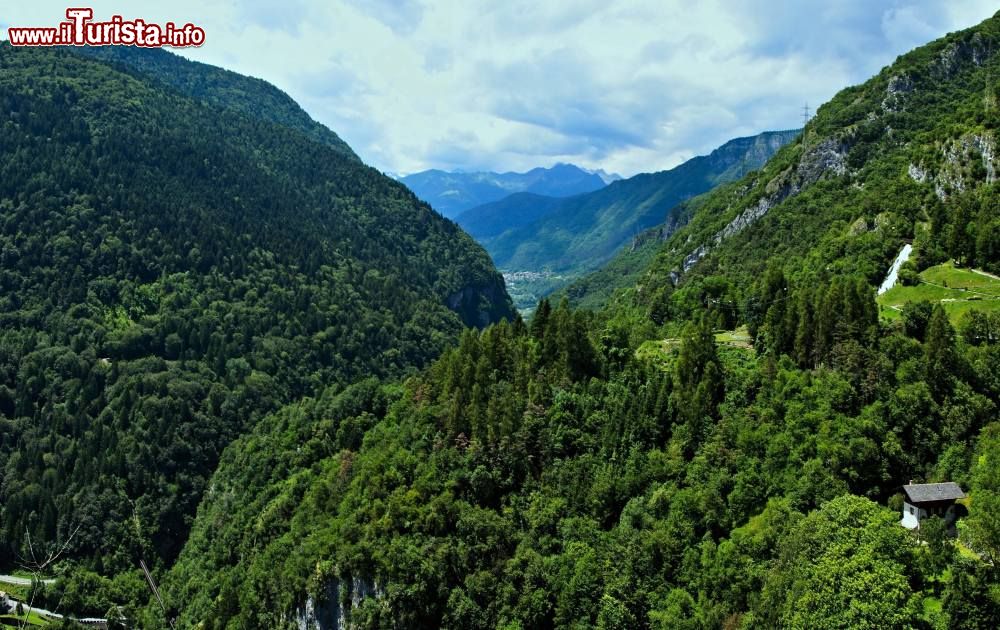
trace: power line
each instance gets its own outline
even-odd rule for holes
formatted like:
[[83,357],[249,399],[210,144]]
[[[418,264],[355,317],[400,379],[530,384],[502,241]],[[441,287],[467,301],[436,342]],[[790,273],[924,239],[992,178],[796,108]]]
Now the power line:
[[175,628],[173,621],[169,616],[163,602],[158,589],[152,576],[142,558],[140,558],[139,562],[148,584],[156,599],[166,619],[172,630]]

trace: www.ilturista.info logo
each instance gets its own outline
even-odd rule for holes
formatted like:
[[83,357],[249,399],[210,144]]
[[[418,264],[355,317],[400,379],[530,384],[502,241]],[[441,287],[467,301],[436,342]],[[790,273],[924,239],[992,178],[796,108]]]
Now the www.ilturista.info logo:
[[172,21],[163,25],[147,22],[142,19],[126,20],[116,14],[107,22],[94,22],[92,8],[67,8],[66,13],[67,20],[54,27],[8,27],[8,36],[12,46],[45,46],[62,45],[91,46],[120,45],[146,47],[200,47],[205,41],[204,29],[189,23],[179,27]]

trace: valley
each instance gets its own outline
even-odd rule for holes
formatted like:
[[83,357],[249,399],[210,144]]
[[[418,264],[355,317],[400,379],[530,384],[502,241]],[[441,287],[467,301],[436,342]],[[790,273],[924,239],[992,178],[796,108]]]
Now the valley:
[[573,276],[558,274],[548,271],[518,271],[514,272],[502,272],[507,291],[511,298],[515,307],[523,317],[530,317],[539,301],[573,280]]
[[[731,140],[708,155],[695,157],[670,170],[654,173],[644,173],[614,182],[593,192],[560,198],[530,193],[520,193],[465,210],[455,220],[485,247],[501,270],[549,270],[562,279],[533,285],[527,295],[543,297],[602,267],[631,242],[636,243],[648,230],[655,229],[657,239],[664,240],[688,219],[685,202],[719,185],[738,179],[764,164],[778,149],[798,136],[799,130],[762,133],[756,136]],[[530,308],[530,303],[522,301],[518,308]]]
[[[997,219],[991,157],[959,150],[950,130],[981,118],[989,138],[1000,121],[984,109],[979,86],[999,33],[997,19],[912,52],[868,82],[840,93],[759,169],[686,200],[671,230],[650,229],[607,267],[570,285],[567,297],[596,304],[595,310],[574,309],[560,299],[539,301],[529,321],[516,320],[467,334],[418,378],[400,386],[367,384],[284,410],[237,443],[215,477],[221,489],[207,501],[179,563],[168,577],[168,591],[191,604],[183,618],[279,620],[282,583],[317,594],[352,591],[343,615],[369,628],[390,619],[401,626],[808,627],[947,627],[955,620],[997,618],[993,601],[974,590],[997,579],[988,559],[1000,543],[990,532],[995,512],[999,346],[938,300],[894,316],[879,304],[903,305],[915,276],[964,294],[993,292],[992,278],[949,267],[948,259],[994,274],[1000,261],[987,238]],[[927,520],[928,545],[900,525],[901,487],[910,480],[957,482],[974,497],[954,544]],[[907,240],[915,255],[899,269],[900,284],[876,299],[876,289]],[[517,288],[563,273],[554,267],[506,277]],[[257,536],[223,518],[238,508],[237,522],[263,513]],[[264,602],[244,598],[250,584],[266,584]],[[896,76],[908,76],[914,89],[899,94]],[[285,478],[266,479],[266,469],[287,469]],[[611,195],[622,181],[585,196]],[[225,551],[231,543],[245,551],[237,558]],[[207,594],[188,584],[213,582]],[[498,202],[495,218],[514,206]],[[915,178],[909,164],[926,165]],[[330,558],[311,570],[311,558]]]
[[[605,630],[804,628],[978,630],[1000,628],[1000,15],[972,22],[954,6],[907,31],[909,12],[868,6],[773,10],[761,22],[708,20],[712,33],[696,33],[666,5],[569,11],[568,5],[471,7],[424,4],[385,10],[317,4],[283,8],[281,19],[231,32],[204,22],[228,62],[276,77],[274,84],[160,50],[0,47],[0,580],[1,626],[314,630],[599,628]],[[690,160],[700,142],[786,126],[767,110],[786,105],[785,91],[813,81],[833,86],[819,107],[789,114],[803,128],[736,137]],[[241,53],[245,38],[266,30],[267,52]],[[876,54],[889,60],[861,76],[845,72]],[[360,41],[329,37],[343,23],[357,27]],[[610,67],[601,48],[625,24]],[[403,166],[424,169],[396,179],[385,174]],[[558,35],[582,28],[583,47]],[[816,40],[813,23],[843,39]],[[676,67],[693,68],[698,77],[662,73]]]

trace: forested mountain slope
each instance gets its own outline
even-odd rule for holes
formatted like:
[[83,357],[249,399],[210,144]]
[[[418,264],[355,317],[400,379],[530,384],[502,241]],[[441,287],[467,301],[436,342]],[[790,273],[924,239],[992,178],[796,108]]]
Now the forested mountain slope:
[[[640,284],[600,314],[541,303],[529,327],[518,321],[464,334],[460,343],[420,375],[397,385],[366,382],[284,408],[228,449],[199,512],[189,543],[164,582],[164,595],[183,625],[210,627],[449,627],[752,628],[994,628],[1000,625],[1000,537],[995,526],[1000,516],[1000,339],[961,320],[957,331],[940,305],[924,304],[891,323],[880,319],[873,290],[902,241],[912,235],[919,266],[947,257],[991,270],[999,263],[993,235],[998,218],[994,155],[1000,51],[999,16],[907,54],[868,83],[842,92],[820,110],[802,139],[780,151],[764,168],[691,203],[691,221],[668,240]],[[918,538],[899,526],[900,485],[910,480],[959,482],[971,496],[954,545],[940,520],[927,518]],[[743,325],[749,340],[715,331]],[[144,613],[154,626],[163,616],[151,606]]]
[[487,240],[498,236],[506,231],[529,225],[555,210],[568,201],[566,198],[553,197],[532,193],[522,192],[510,195],[498,201],[477,206],[463,212],[455,218],[456,222],[471,235],[480,240]]
[[772,259],[784,259],[789,267],[834,274],[856,273],[877,286],[904,239],[913,239],[916,264],[922,268],[950,258],[992,271],[998,270],[1000,233],[996,207],[996,135],[1000,120],[997,81],[992,68],[997,49],[992,20],[979,29],[954,36],[908,53],[865,84],[845,90],[819,109],[801,138],[778,153],[761,171],[692,202],[692,221],[667,242],[649,275],[645,292],[657,292],[689,273],[700,277],[720,274],[733,282],[735,292],[763,274]]
[[[789,259],[789,266],[838,273],[858,273],[877,286],[904,239],[913,240],[917,255],[911,263],[921,269],[951,258],[995,272],[1000,231],[993,206],[996,178],[997,83],[988,62],[997,49],[986,29],[921,48],[906,55],[865,84],[845,90],[819,109],[801,137],[778,153],[765,167],[736,183],[688,201],[685,213],[693,218],[666,243],[646,279],[637,286],[646,301],[663,302],[682,276],[725,276],[730,282],[728,300],[737,303],[746,297],[752,280],[761,277],[770,259]],[[598,272],[567,291],[574,300],[586,303],[594,293],[607,293],[616,280]],[[623,252],[615,266],[628,267],[629,252]],[[632,274],[614,288],[629,287]]]
[[152,79],[163,83],[189,96],[207,103],[296,129],[313,139],[329,146],[345,157],[358,159],[351,148],[333,131],[312,119],[292,98],[274,86],[260,79],[241,75],[225,69],[189,60],[161,48],[151,49],[128,46],[69,47],[67,50],[105,61],[119,69],[139,76],[144,80]]
[[[185,540],[198,503],[224,446],[265,414],[330,384],[351,382],[368,375],[399,376],[439,355],[466,325],[485,325],[512,314],[508,296],[486,253],[451,222],[443,220],[402,185],[365,166],[334,142],[264,109],[251,116],[219,95],[244,90],[246,79],[174,59],[153,78],[80,55],[56,49],[17,49],[0,44],[0,563],[5,567],[16,557],[45,553],[67,543],[65,558],[104,573],[132,575],[141,556],[154,567],[173,558]],[[160,80],[179,67],[186,89],[178,92]]]

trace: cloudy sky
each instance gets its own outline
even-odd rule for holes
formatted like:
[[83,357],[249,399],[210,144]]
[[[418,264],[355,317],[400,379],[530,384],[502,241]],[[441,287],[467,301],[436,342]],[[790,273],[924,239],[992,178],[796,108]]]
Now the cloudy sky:
[[[178,52],[188,57],[266,79],[290,94],[315,118],[340,134],[366,162],[388,172],[407,173],[430,168],[473,170],[520,170],[566,162],[627,174],[666,169],[737,136],[800,126],[804,102],[816,107],[844,87],[865,80],[903,52],[946,33],[974,25],[998,9],[992,0],[648,0],[623,1],[595,0],[297,0],[206,3],[202,0],[94,2],[69,3],[94,7],[96,20],[116,14],[159,22],[194,23],[206,29],[206,45]],[[3,8],[0,14],[4,35],[8,26],[51,26],[62,19],[67,4],[44,1]]]

